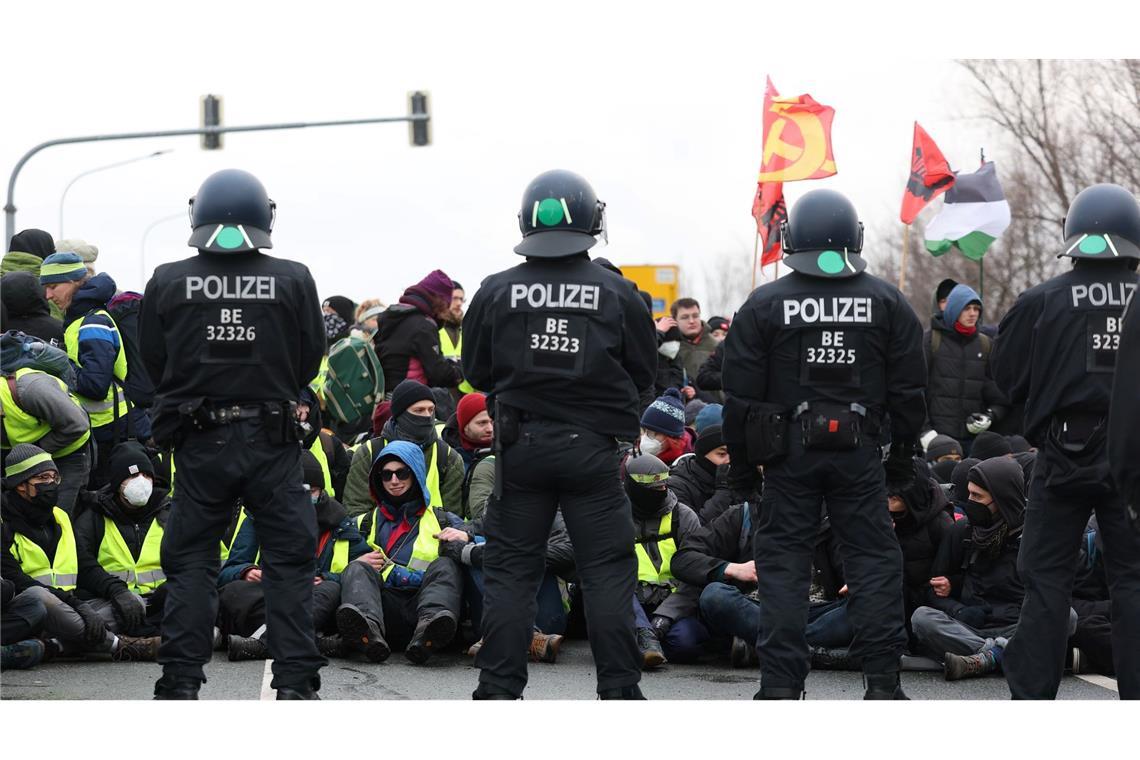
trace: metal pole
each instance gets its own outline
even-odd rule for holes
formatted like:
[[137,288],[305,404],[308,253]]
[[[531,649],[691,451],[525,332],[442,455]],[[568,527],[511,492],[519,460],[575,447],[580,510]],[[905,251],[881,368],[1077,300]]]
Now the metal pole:
[[144,231],[140,241],[140,289],[144,289],[147,281],[145,264],[146,246],[146,242],[149,235],[153,229],[163,223],[177,219],[188,219],[188,213],[185,211],[158,218],[147,226]]
[[345,126],[381,123],[425,121],[430,120],[430,114],[411,114],[406,116],[312,122],[301,122],[240,126],[216,126],[187,129],[126,133],[60,138],[41,143],[32,148],[19,159],[13,169],[8,182],[7,199],[4,209],[6,218],[5,250],[15,232],[15,215],[14,188],[20,171],[30,158],[46,148],[58,145],[160,137],[168,137],[230,133],[299,129],[314,127]]
[[760,235],[758,231],[757,231],[754,244],[754,251],[752,263],[752,273],[751,290],[755,290],[756,286],[758,258],[759,243]]
[[905,279],[907,266],[910,234],[910,225],[904,225],[903,251],[902,252],[898,289],[905,294]]
[[979,297],[983,299],[984,304],[984,255],[983,258],[979,259],[979,274],[980,278],[979,283]]
[[71,179],[61,194],[59,205],[58,241],[65,237],[63,233],[64,203],[68,192],[74,183],[81,178],[95,173],[159,156],[171,152],[173,149],[163,149],[149,154],[128,159],[97,167],[80,173]]

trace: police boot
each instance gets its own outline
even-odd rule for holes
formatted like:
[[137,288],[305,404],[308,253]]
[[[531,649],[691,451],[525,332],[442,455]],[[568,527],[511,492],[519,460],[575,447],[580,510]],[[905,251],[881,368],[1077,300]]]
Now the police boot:
[[346,652],[346,648],[343,638],[339,635],[323,635],[317,637],[316,641],[319,653],[323,656],[333,658],[339,658],[345,656]]
[[455,614],[447,610],[442,610],[425,619],[421,619],[417,625],[414,634],[405,651],[405,657],[414,664],[422,664],[428,660],[430,656],[444,647],[453,640],[457,627],[457,620]]
[[968,656],[962,656],[950,653],[944,654],[944,676],[946,681],[951,681],[980,676],[994,672],[998,669],[998,661],[993,648]]
[[556,634],[549,635],[534,630],[528,655],[531,661],[538,663],[555,663],[563,637]]
[[155,683],[154,694],[154,700],[198,700],[198,693],[202,682],[196,678],[175,676],[165,674]]
[[864,674],[865,689],[864,700],[910,700],[902,690],[898,672],[890,673]]
[[230,634],[227,648],[228,658],[232,662],[252,660],[263,660],[268,658],[268,647],[261,638],[243,637]]
[[598,691],[598,700],[645,700],[647,699],[640,690],[639,685],[635,684],[634,685],[625,687],[602,690]]
[[135,637],[119,634],[117,647],[112,654],[112,661],[125,662],[135,661],[142,662],[152,662],[156,660],[161,637]]
[[760,689],[753,695],[753,700],[800,700],[806,698],[806,693],[802,687],[798,688],[786,687],[767,687],[762,685]]
[[732,642],[730,655],[732,668],[749,668],[759,666],[759,659],[754,645],[746,640],[739,637],[734,637]]
[[481,682],[477,688],[472,694],[472,700],[511,700],[522,699],[522,697],[517,697],[501,687],[491,684]]
[[297,687],[281,687],[276,690],[276,700],[319,700],[320,698],[315,690],[308,686],[299,686]]
[[638,647],[642,657],[642,666],[643,670],[656,668],[668,662],[658,639],[653,630],[647,627],[642,627],[636,629],[636,636]]
[[389,657],[391,650],[385,639],[377,622],[369,618],[356,606],[347,603],[341,605],[336,614],[336,622],[346,651],[361,651],[369,661],[380,663]]
[[821,647],[811,647],[811,668],[815,670],[834,670],[857,671],[861,670],[860,662],[856,659],[851,657],[848,649],[832,649]]

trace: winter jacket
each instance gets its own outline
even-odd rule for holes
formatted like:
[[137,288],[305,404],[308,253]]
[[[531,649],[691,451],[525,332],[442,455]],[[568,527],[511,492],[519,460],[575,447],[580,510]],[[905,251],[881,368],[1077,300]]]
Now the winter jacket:
[[[386,424],[384,429],[385,435],[374,438],[358,446],[353,454],[342,498],[350,516],[356,516],[370,511],[374,505],[370,497],[369,472],[379,452],[389,441],[394,428],[394,424]],[[457,513],[462,511],[463,500],[464,462],[461,454],[436,436],[428,446],[436,446],[436,467],[438,472],[442,502],[444,507]],[[424,447],[425,454],[429,449]]]
[[0,327],[1,331],[18,330],[60,347],[64,346],[63,324],[61,319],[52,316],[50,302],[43,296],[44,288],[40,286],[36,275],[29,272],[18,271],[5,275],[0,282],[0,298],[6,307],[7,321]]
[[977,334],[965,336],[946,326],[940,318],[934,318],[931,329],[940,333],[938,351],[932,352],[932,331],[927,331],[924,337],[924,351],[926,356],[928,373],[927,397],[928,419],[927,426],[943,434],[962,440],[973,437],[967,432],[966,419],[971,414],[992,409],[994,421],[999,420],[1007,410],[1008,402],[991,377],[988,352],[982,342],[990,340]]
[[685,454],[674,461],[666,486],[675,494],[681,503],[687,505],[700,516],[706,502],[711,498],[717,487],[717,473],[715,467],[711,468],[704,466],[711,464],[707,460],[701,461],[696,454]]
[[381,313],[377,320],[378,329],[373,339],[385,378],[385,389],[394,389],[402,380],[411,377],[433,387],[455,388],[463,379],[462,372],[457,363],[449,361],[442,356],[437,325],[436,321],[416,307],[398,302]]
[[954,521],[948,509],[949,503],[941,488],[931,476],[925,462],[917,462],[921,470],[909,491],[900,494],[907,506],[907,514],[894,522],[895,534],[902,550],[904,565],[904,599],[908,621],[916,607],[931,604],[934,600],[933,590],[928,583],[934,575],[934,564],[946,534]]
[[107,485],[95,492],[81,491],[74,523],[79,563],[77,594],[82,599],[98,598],[110,599],[114,594],[129,589],[125,582],[107,572],[98,562],[99,550],[106,532],[105,518],[110,518],[116,525],[134,559],[138,559],[149,530],[154,520],[165,529],[170,512],[170,499],[166,490],[155,487],[148,504],[140,510],[130,510],[118,503],[116,486]]
[[665,390],[669,388],[682,388],[685,384],[685,373],[680,350],[675,356],[670,357],[660,351],[661,347],[666,342],[684,343],[683,338],[680,334],[679,328],[674,327],[669,330],[668,334],[659,331],[655,332],[658,351],[656,355],[657,364],[654,388],[655,392],[654,399],[664,394]]
[[18,496],[14,490],[4,493],[3,509],[0,515],[0,576],[14,583],[16,595],[32,587],[46,588],[56,597],[73,608],[82,602],[75,594],[36,581],[25,573],[12,551],[16,532],[36,543],[44,551],[49,561],[54,561],[55,550],[62,532],[60,526],[50,517],[43,523],[31,518],[37,515],[40,510]]
[[[650,515],[639,515],[635,509],[633,513],[635,537],[651,537],[659,534],[662,518],[672,512],[672,537],[679,551],[700,528],[699,520],[691,508],[681,503],[672,492],[666,491],[667,496],[660,508]],[[699,589],[674,581],[675,589],[672,593],[662,593],[661,587],[639,581],[635,593],[638,599],[650,614],[663,616],[675,621],[696,615],[699,601]],[[659,542],[652,540],[639,542],[655,569],[660,570],[662,559]]]
[[[53,455],[82,438],[91,429],[87,412],[78,404],[78,399],[66,391],[55,377],[42,371],[27,372],[15,379],[16,395],[19,408],[33,417],[50,426],[50,430],[36,441],[10,441],[5,429],[4,446],[11,446],[22,442],[33,443]],[[6,378],[0,378],[0,382],[7,382]]]
[[703,391],[722,391],[722,383],[721,379],[724,349],[722,341],[700,367],[696,379],[697,386]]
[[[323,580],[339,582],[340,572],[332,572],[331,568],[336,541],[348,541],[348,560],[351,561],[371,551],[357,527],[354,519],[348,516],[343,506],[337,501],[324,495],[316,507],[317,514],[318,544],[323,540],[324,544],[316,558],[317,573]],[[256,533],[255,517],[251,514],[245,519],[233,541],[228,559],[222,567],[217,583],[219,588],[229,583],[240,580],[247,569],[256,567],[261,548]]]
[[701,366],[712,355],[719,344],[711,337],[711,331],[706,323],[702,321],[701,326],[701,331],[695,339],[682,338],[678,357],[680,358],[689,382],[696,385]]
[[78,359],[76,393],[84,398],[102,400],[106,397],[114,382],[114,365],[121,344],[119,333],[113,320],[106,314],[92,313],[101,308],[115,295],[116,285],[109,275],[103,273],[95,276],[82,285],[76,293],[68,310],[64,323],[65,328],[78,319],[82,320],[78,336]]
[[465,474],[479,460],[483,458],[489,452],[489,447],[471,450],[463,446],[458,426],[457,414],[452,413],[448,418],[440,434],[441,439],[450,446],[453,451],[459,454],[463,461]]
[[468,482],[468,493],[466,507],[471,520],[482,520],[489,500],[493,493],[495,482],[495,458],[493,454],[481,460],[472,468]]

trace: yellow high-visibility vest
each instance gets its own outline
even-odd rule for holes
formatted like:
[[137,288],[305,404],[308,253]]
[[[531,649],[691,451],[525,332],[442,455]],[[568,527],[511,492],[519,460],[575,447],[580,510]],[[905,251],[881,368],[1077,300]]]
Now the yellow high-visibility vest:
[[[457,341],[453,343],[448,332],[445,328],[440,328],[439,335],[441,351],[441,355],[446,358],[451,357],[461,358],[462,354],[462,332],[459,333],[459,337]],[[466,394],[475,392],[475,389],[465,380],[459,384],[458,389],[461,393]]]
[[98,562],[106,572],[124,581],[132,592],[140,595],[152,592],[165,582],[166,577],[162,570],[160,560],[160,549],[164,531],[157,519],[153,520],[141,547],[139,558],[135,561],[116,523],[110,517],[104,517],[105,525],[104,536],[98,550]]
[[[113,323],[111,327],[95,324],[83,325],[84,318],[75,319],[65,330],[64,335],[66,351],[72,362],[81,367],[78,349],[80,333],[84,330],[110,331],[118,338],[118,350],[113,369],[114,378],[121,383],[126,380],[128,365],[122,338],[109,313],[99,308],[91,313],[104,316]],[[89,414],[92,428],[102,427],[113,422],[118,408],[118,417],[124,420],[128,412],[128,407],[125,395],[113,380],[104,399],[90,399],[82,396],[78,397],[83,407]]]
[[[417,533],[410,558],[405,568],[409,570],[425,572],[432,561],[439,557],[439,539],[434,537],[442,529],[432,507],[428,506],[415,527]],[[371,513],[372,519],[371,528],[365,540],[375,550],[383,552],[383,548],[379,545],[377,536],[379,507],[374,507]],[[385,581],[397,563],[393,559],[381,572],[381,576]],[[357,518],[358,527],[362,525],[364,514]]]
[[[52,429],[49,424],[30,414],[17,404],[6,380],[0,379],[0,399],[4,408],[3,423],[9,447],[25,443],[36,443]],[[16,381],[30,373],[42,374],[52,378],[79,408],[84,409],[82,402],[68,390],[66,383],[54,376],[36,369],[26,367],[15,370],[14,377]],[[77,440],[60,449],[48,452],[55,458],[63,457],[83,447],[90,438],[91,432],[89,427]]]
[[[672,526],[672,510],[661,519],[657,535],[638,538],[635,543],[635,552],[638,562],[638,581],[656,585],[672,585],[673,577],[671,573],[671,559],[677,550],[676,544],[671,532]],[[656,568],[644,547],[647,542],[657,543],[661,558],[660,569]]]
[[74,590],[77,584],[78,566],[76,542],[71,522],[66,512],[57,506],[53,508],[53,517],[61,529],[61,534],[56,546],[53,561],[49,562],[45,551],[32,540],[20,533],[15,533],[10,552],[18,561],[24,573],[42,584],[66,591]]

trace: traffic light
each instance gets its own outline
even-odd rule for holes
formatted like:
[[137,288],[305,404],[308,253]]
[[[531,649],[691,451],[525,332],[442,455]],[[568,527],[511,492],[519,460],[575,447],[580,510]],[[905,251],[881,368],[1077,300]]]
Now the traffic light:
[[409,138],[411,146],[426,146],[431,144],[431,136],[429,102],[429,93],[422,91],[408,92],[409,112],[411,116],[424,115],[429,119],[409,121]]
[[[201,124],[202,128],[222,125],[222,97],[209,94],[201,97]],[[223,148],[222,134],[201,134],[201,148],[205,150],[214,150]]]

